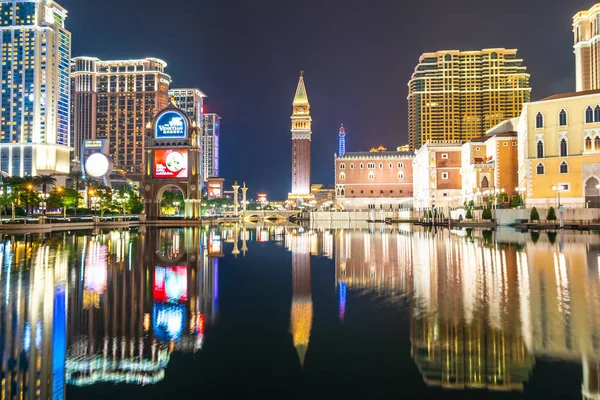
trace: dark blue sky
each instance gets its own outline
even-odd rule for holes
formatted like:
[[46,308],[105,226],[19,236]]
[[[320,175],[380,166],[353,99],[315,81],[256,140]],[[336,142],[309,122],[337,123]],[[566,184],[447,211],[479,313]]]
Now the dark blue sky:
[[365,150],[381,144],[391,149],[407,141],[407,83],[421,53],[445,49],[469,50],[493,47],[517,48],[532,77],[533,99],[574,89],[574,59],[572,48],[571,18],[575,12],[593,5],[595,0],[431,0],[427,1],[395,0],[160,0],[105,0],[101,1],[58,0],[69,12],[67,26],[73,34],[73,56],[85,55],[108,59],[158,57],[168,62],[167,72],[173,77],[172,87],[198,87],[208,95],[205,106],[207,112],[217,112],[222,116],[221,173],[228,181],[246,181],[253,197],[258,190],[266,190],[275,198],[285,197],[290,188],[290,123],[291,105],[299,73],[303,69],[313,117],[313,182],[333,184],[333,154],[336,150],[337,130],[342,121],[346,126],[349,151]]

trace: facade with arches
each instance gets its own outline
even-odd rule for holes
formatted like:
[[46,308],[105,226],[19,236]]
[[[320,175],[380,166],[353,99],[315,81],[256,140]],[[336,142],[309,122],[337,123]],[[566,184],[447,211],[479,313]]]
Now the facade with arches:
[[[583,91],[555,95],[536,102],[528,103],[524,107],[518,128],[518,187],[524,191],[525,203],[528,207],[544,207],[557,206],[560,191],[560,204],[566,208],[600,207],[600,195],[598,186],[600,181],[600,93],[596,91]],[[540,125],[540,114],[543,121]]]
[[151,220],[161,218],[162,214],[161,200],[165,191],[179,191],[183,196],[183,204],[179,205],[185,218],[199,218],[200,214],[202,194],[201,141],[201,133],[200,128],[196,122],[191,120],[185,112],[171,103],[167,108],[160,111],[146,130],[146,163],[143,168],[142,185],[146,217]]
[[413,186],[412,174],[414,153],[410,152],[397,152],[380,151],[376,152],[348,152],[342,157],[335,156],[335,192],[338,209],[353,210],[376,209],[395,210],[412,206]]

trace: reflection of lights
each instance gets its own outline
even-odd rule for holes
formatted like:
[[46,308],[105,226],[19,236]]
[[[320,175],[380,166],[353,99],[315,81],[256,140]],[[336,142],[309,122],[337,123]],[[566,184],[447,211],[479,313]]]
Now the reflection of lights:
[[187,267],[183,266],[171,267],[161,267],[157,266],[155,269],[154,296],[154,300],[157,302],[177,302],[181,303],[187,301]]
[[24,335],[24,351],[27,352],[29,351],[31,343],[31,326],[29,322],[27,322],[26,325]]
[[340,282],[339,287],[339,317],[341,322],[345,322],[344,321],[346,306],[347,287],[346,283],[342,282]]
[[107,246],[101,245],[96,241],[92,241],[89,245],[86,259],[84,279],[84,285],[87,290],[98,294],[102,294],[105,292],[107,283]]
[[154,307],[154,332],[157,338],[164,342],[175,342],[179,341],[184,331],[185,321],[185,305],[177,305],[155,304]]

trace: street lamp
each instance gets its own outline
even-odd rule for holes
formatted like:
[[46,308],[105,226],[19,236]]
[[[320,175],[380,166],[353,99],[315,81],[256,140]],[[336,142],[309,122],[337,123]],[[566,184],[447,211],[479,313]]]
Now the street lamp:
[[174,203],[173,201],[173,205],[176,209],[176,215],[179,215],[179,207],[180,203],[179,201],[175,201]]
[[40,208],[43,212],[44,217],[45,216],[47,211],[47,199],[49,198],[49,194],[47,193],[43,193],[39,195],[41,197],[43,201],[40,204]]
[[99,201],[100,201],[100,197],[98,196],[92,196],[91,198],[92,204],[92,208],[94,217],[96,217],[96,211],[99,210],[100,206]]
[[560,192],[562,191],[562,187],[556,186],[552,186],[552,190],[556,192],[557,194],[557,208],[560,208]]

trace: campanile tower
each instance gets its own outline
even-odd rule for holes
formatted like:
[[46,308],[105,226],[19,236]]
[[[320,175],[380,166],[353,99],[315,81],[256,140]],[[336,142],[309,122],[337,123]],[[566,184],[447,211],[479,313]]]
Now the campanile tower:
[[311,181],[311,129],[312,119],[310,116],[310,106],[307,95],[303,77],[303,71],[301,71],[297,88],[293,103],[293,113],[291,117],[292,124],[291,128],[292,136],[292,189],[289,198],[297,201],[303,199],[310,197]]

